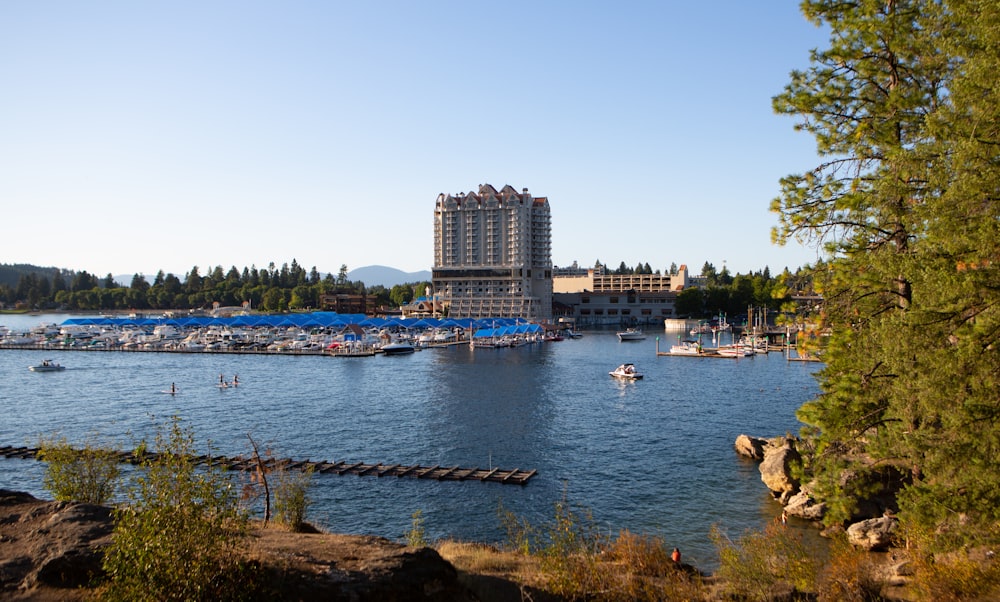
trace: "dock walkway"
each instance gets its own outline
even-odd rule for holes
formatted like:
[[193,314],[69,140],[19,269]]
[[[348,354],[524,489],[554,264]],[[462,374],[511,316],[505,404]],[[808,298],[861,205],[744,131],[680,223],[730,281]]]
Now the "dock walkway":
[[[382,477],[386,476],[405,477],[443,481],[477,481],[524,485],[537,474],[537,470],[506,469],[496,468],[464,468],[457,466],[446,467],[438,465],[430,466],[391,464],[368,464],[360,462],[340,461],[336,462],[282,459],[272,459],[263,460],[263,465],[269,469],[277,467],[302,471],[311,470],[315,474],[371,476]],[[241,456],[197,456],[192,459],[197,465],[217,466],[227,470],[248,472],[257,470],[257,461]],[[0,457],[16,459],[38,459],[39,448],[0,446]],[[147,452],[141,456],[125,451],[113,451],[121,463],[137,465],[145,461],[155,460],[157,453]]]

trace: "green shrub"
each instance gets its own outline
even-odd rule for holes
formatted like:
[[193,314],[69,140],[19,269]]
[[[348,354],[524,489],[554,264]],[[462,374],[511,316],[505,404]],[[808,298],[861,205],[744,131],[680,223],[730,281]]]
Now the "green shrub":
[[817,585],[819,602],[869,602],[883,599],[882,590],[886,583],[874,561],[872,553],[852,547],[842,536],[833,541],[830,558],[819,574]]
[[[128,492],[129,503],[114,511],[115,525],[111,543],[105,555],[104,566],[109,581],[102,594],[107,600],[235,600],[247,597],[252,582],[241,563],[239,554],[248,520],[238,509],[234,488],[216,467],[198,468],[194,461],[193,437],[176,416],[168,426],[160,425],[156,438],[153,455],[145,455],[135,480]],[[145,450],[144,442],[138,449]]]
[[972,549],[929,555],[914,554],[914,574],[913,589],[924,599],[944,602],[1000,599],[1000,565],[995,561],[993,551],[983,548]]
[[504,506],[501,498],[498,503],[497,514],[499,519],[507,534],[507,548],[525,555],[532,554],[533,550],[534,527],[527,519],[518,515]]
[[303,471],[293,470],[288,470],[286,465],[282,465],[275,471],[274,492],[275,520],[296,532],[304,530],[306,512],[311,501],[308,494],[310,488],[312,484],[313,470],[312,466]]
[[813,591],[816,580],[817,569],[816,562],[794,530],[773,522],[761,531],[749,530],[735,541],[728,538],[717,526],[713,526],[710,536],[718,551],[720,563],[717,575],[728,595],[744,600],[769,600],[776,594],[794,591],[804,592]]
[[73,448],[65,438],[40,440],[38,457],[47,463],[42,485],[51,492],[57,501],[75,501],[96,504],[106,504],[112,500],[119,484],[120,474],[119,459],[115,452],[101,447],[94,440],[90,440],[81,448]]
[[426,534],[424,526],[424,519],[421,510],[417,510],[411,515],[412,525],[406,536],[407,545],[414,547],[426,547],[429,545],[426,539]]
[[551,523],[535,526],[501,507],[499,513],[508,533],[508,545],[518,551],[528,553],[538,559],[539,575],[537,581],[546,591],[562,599],[576,600],[638,601],[651,600],[695,600],[704,598],[704,588],[699,575],[685,570],[672,561],[666,544],[661,538],[631,534],[627,529],[614,538],[600,534],[589,511],[572,507],[565,495],[555,505],[555,514]]

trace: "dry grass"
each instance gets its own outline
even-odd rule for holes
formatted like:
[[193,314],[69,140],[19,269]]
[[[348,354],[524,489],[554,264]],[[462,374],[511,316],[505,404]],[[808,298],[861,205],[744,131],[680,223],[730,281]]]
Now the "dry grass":
[[1000,564],[994,558],[993,549],[980,547],[932,556],[914,555],[914,588],[922,599],[946,602],[960,602],[968,600],[983,601],[1000,599]]
[[517,552],[501,550],[495,547],[484,544],[445,540],[436,543],[434,547],[440,555],[451,563],[460,571],[503,578],[522,583],[537,585],[541,583],[539,562],[537,558]]
[[660,540],[624,531],[605,548],[595,555],[572,554],[554,565],[551,557],[505,550],[486,545],[449,540],[436,543],[435,550],[458,569],[465,584],[484,600],[561,600],[588,599],[633,601],[650,600],[703,600],[707,591],[699,576],[676,565]]

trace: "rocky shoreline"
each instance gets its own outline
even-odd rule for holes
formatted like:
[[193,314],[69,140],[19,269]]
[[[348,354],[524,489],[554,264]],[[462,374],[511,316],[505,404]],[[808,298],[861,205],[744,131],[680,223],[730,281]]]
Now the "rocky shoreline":
[[[826,512],[826,504],[815,496],[811,483],[800,483],[793,473],[792,466],[801,461],[798,438],[788,436],[765,438],[741,434],[735,439],[734,448],[738,455],[758,462],[762,481],[772,496],[783,508],[783,515],[810,521],[819,529],[823,529],[822,520]],[[882,496],[862,502],[853,520],[843,528],[846,539],[853,547],[870,552],[885,552],[891,550],[899,527],[894,496]],[[899,586],[906,585],[912,572],[906,559],[896,562],[892,554],[885,566],[885,578],[890,585]],[[831,536],[831,529],[824,529],[822,535]]]
[[[482,600],[469,589],[454,566],[431,548],[413,548],[381,538],[320,533],[307,534],[268,529],[256,533],[247,552],[281,573],[282,583],[300,599],[404,600],[415,591],[423,592],[422,600]],[[87,504],[39,500],[26,493],[0,490],[0,599],[45,601],[85,599],[94,592],[90,587],[95,576],[100,575],[102,552],[110,541],[112,526],[110,508]],[[762,438],[741,434],[733,444],[739,456],[758,462],[761,479],[775,501],[783,507],[783,515],[808,521],[820,528],[827,506],[813,494],[810,484],[801,484],[791,469],[801,458],[798,439],[791,437]],[[873,499],[861,505],[862,512],[842,529],[848,543],[877,557],[883,582],[897,590],[909,585],[913,572],[904,550],[892,547],[899,524],[891,499]],[[505,582],[511,592],[520,591],[519,586]],[[494,577],[489,590],[499,585]],[[832,535],[829,528],[823,534]]]

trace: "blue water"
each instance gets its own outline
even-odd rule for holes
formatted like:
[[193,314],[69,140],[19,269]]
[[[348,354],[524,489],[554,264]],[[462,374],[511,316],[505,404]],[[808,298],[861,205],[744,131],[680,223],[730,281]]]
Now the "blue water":
[[[299,459],[539,470],[526,486],[476,482],[437,482],[407,478],[316,475],[308,519],[332,531],[404,538],[415,510],[422,510],[427,537],[499,542],[506,536],[497,515],[498,503],[537,524],[553,518],[553,505],[564,497],[590,511],[601,530],[615,535],[621,529],[660,536],[698,566],[711,569],[717,561],[707,534],[714,523],[735,534],[761,526],[781,511],[762,485],[756,464],[736,457],[732,444],[739,433],[770,436],[799,431],[794,411],[819,390],[812,376],[818,364],[788,362],[778,353],[738,360],[656,356],[656,333],[639,342],[619,342],[612,331],[592,331],[580,339],[509,349],[473,350],[465,346],[426,350],[408,356],[353,358],[147,353],[0,350],[0,445],[37,445],[39,436],[59,435],[76,442],[95,434],[130,448],[139,437],[152,438],[153,425],[177,413],[192,427],[201,450],[230,455],[250,453],[247,433],[277,456]],[[43,464],[33,461],[0,459],[0,488],[20,489],[48,499],[41,484]],[[625,384],[609,377],[607,372],[624,361],[634,362],[646,379]],[[0,316],[0,323],[17,330],[67,316],[20,317]],[[60,373],[32,373],[26,368],[48,357],[68,367]],[[218,389],[219,375],[239,375],[239,388]],[[660,347],[664,351],[677,335],[660,332]],[[163,392],[177,385],[175,397]]]

